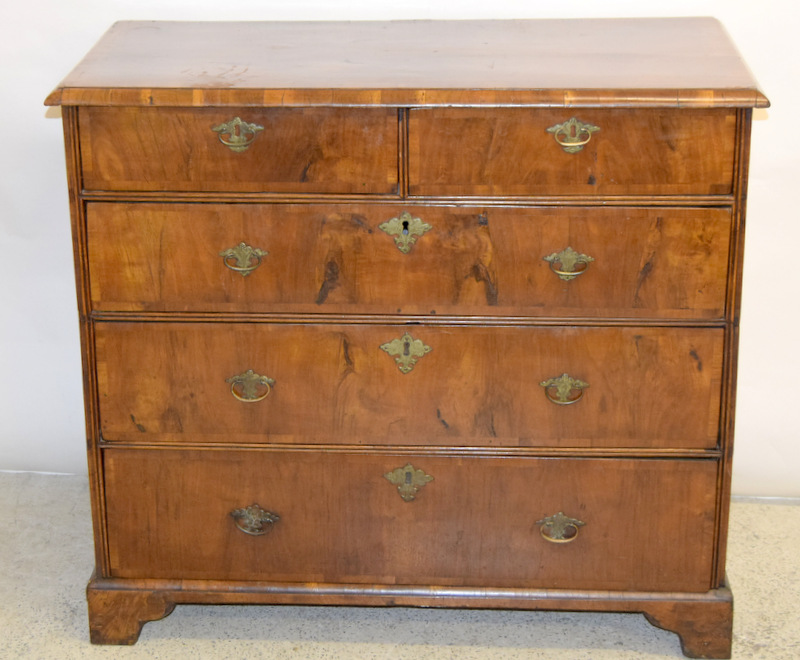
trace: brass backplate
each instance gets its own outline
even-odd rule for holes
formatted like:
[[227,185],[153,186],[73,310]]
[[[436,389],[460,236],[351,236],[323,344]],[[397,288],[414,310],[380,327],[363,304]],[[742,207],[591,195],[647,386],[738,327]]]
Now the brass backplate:
[[546,131],[553,134],[555,140],[563,149],[567,153],[578,153],[590,140],[593,133],[600,130],[600,127],[581,121],[575,117],[573,117],[563,123],[557,124],[546,129]]
[[577,519],[566,516],[562,511],[535,522],[540,526],[541,535],[547,540],[554,543],[567,543],[572,541],[578,536],[579,527],[584,526],[586,523]]
[[280,517],[276,514],[265,510],[256,503],[247,507],[233,510],[230,514],[239,529],[243,532],[250,535],[257,536],[263,535],[269,532],[272,528],[273,524],[279,521]]
[[[540,386],[544,388],[547,398],[552,402],[559,405],[567,405],[575,403],[582,398],[584,389],[589,387],[589,384],[579,379],[573,378],[569,374],[565,373],[560,376],[551,378],[544,381],[540,382]],[[573,394],[577,390],[577,395]]]
[[235,153],[241,153],[247,150],[257,136],[257,133],[264,130],[264,127],[257,124],[243,121],[240,117],[237,116],[232,119],[216,126],[212,127],[212,131],[216,132],[221,143],[228,147]]
[[261,265],[262,258],[269,254],[266,250],[248,245],[244,241],[237,245],[219,252],[219,256],[222,257],[225,266],[231,270],[240,273],[244,278]]
[[237,400],[249,403],[263,400],[270,392],[275,383],[274,379],[256,373],[251,369],[243,373],[227,378],[226,382],[231,384],[231,393]]
[[[588,267],[589,263],[593,262],[594,258],[588,255],[576,251],[569,246],[562,251],[543,257],[543,260],[549,263],[552,271],[562,280],[569,281],[582,274]],[[576,270],[578,265],[583,265],[583,267]]]

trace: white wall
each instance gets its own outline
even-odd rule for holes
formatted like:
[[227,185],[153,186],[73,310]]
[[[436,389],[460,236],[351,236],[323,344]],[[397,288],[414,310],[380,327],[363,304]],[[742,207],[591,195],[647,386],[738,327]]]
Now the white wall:
[[487,18],[714,15],[722,20],[772,102],[772,109],[757,112],[753,133],[748,235],[741,342],[734,492],[741,494],[800,496],[800,428],[793,414],[800,408],[800,353],[793,340],[800,315],[797,310],[800,263],[800,213],[794,205],[800,183],[800,132],[796,127],[800,104],[800,59],[797,55],[800,14],[791,0],[653,0],[649,2],[621,0],[564,0],[550,3],[516,0],[403,0],[343,0],[336,2],[305,0],[237,0],[231,4],[208,0],[28,0],[5,12],[0,41],[1,139],[0,154],[0,310],[0,469],[35,470],[81,473],[85,471],[81,376],[61,127],[57,110],[46,110],[41,101],[115,19],[238,20],[445,18]]

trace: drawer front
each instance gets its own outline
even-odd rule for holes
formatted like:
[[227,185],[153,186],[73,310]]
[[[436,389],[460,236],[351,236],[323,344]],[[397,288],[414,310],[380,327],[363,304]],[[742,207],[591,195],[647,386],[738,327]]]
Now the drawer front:
[[[736,115],[735,110],[601,109],[413,109],[410,114],[409,141],[409,190],[412,195],[715,195],[732,193]],[[566,125],[573,117],[583,125]]]
[[[715,461],[591,459],[464,458],[399,454],[234,451],[112,450],[104,452],[106,511],[111,574],[118,577],[143,578],[259,580],[281,582],[420,584],[608,590],[704,591],[710,588],[717,465]],[[536,524],[560,513],[569,518],[562,535],[572,541],[556,543],[560,534],[553,524]],[[405,473],[412,473],[411,484],[405,485]]]
[[351,444],[685,448],[707,448],[717,446],[723,338],[722,329],[590,327],[430,327],[415,325],[307,325],[252,323],[97,323],[96,337],[101,428],[104,440],[132,442],[298,443]]
[[[79,110],[80,140],[84,187],[92,190],[236,192],[363,193],[396,193],[398,178],[398,121],[396,109],[279,108],[114,108],[90,107]],[[246,123],[238,125],[231,124],[237,117]]]
[[[722,318],[724,311],[731,213],[728,209],[644,208],[515,208],[411,207],[388,205],[140,204],[91,203],[87,207],[92,305],[97,310],[297,312],[438,314],[576,317]],[[411,224],[413,243],[406,242],[401,217]],[[425,224],[416,236],[412,229]]]

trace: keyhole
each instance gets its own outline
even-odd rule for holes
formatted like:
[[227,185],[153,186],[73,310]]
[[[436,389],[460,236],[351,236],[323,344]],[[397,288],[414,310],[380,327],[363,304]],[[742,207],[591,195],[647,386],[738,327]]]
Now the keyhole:
[[410,471],[406,471],[408,472],[405,472],[405,484],[411,484],[412,482],[412,475]]
[[403,226],[402,232],[404,235],[408,235],[409,231],[409,222],[405,219],[402,223],[402,228]]
[[410,354],[410,343],[407,339],[404,343],[403,354],[405,356],[409,356]]

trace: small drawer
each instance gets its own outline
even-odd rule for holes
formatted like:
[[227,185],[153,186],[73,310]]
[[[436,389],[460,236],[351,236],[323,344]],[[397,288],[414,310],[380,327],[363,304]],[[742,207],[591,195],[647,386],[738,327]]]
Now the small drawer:
[[698,109],[504,109],[428,108],[411,110],[409,133],[409,192],[413,195],[461,196],[642,195],[724,195],[732,192],[736,119],[735,109],[702,110]]
[[290,193],[396,193],[398,181],[398,119],[396,110],[383,108],[364,109],[309,108],[153,108],[88,107],[79,111],[83,188],[91,190],[131,191],[263,192]]
[[92,309],[107,311],[179,311],[441,315],[634,318],[721,319],[724,315],[731,219],[729,208],[544,207],[485,208],[387,205],[123,204],[96,202],[87,206]]
[[636,327],[464,327],[403,325],[227,323],[102,323],[96,324],[97,369],[102,437],[107,442],[251,443],[628,448],[712,448],[717,446],[723,345],[723,329]]
[[709,460],[479,458],[405,454],[110,449],[104,452],[106,513],[111,576],[127,578],[202,579],[373,584],[703,592],[711,587],[717,462]]

